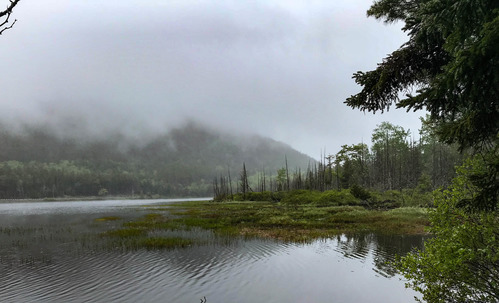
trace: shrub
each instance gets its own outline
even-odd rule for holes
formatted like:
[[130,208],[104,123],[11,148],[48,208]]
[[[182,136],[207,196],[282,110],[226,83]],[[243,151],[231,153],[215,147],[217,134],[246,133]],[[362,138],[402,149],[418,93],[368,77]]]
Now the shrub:
[[279,202],[285,194],[282,192],[275,192],[266,191],[262,192],[247,192],[244,197],[242,193],[233,194],[233,200],[236,201],[260,201]]
[[396,190],[388,190],[381,193],[381,199],[379,200],[389,200],[400,201],[403,199],[402,194],[400,191]]
[[263,191],[265,192],[252,192],[246,193],[246,200],[249,201],[272,201],[272,192],[268,191]]
[[351,194],[356,198],[360,199],[361,200],[367,200],[372,197],[371,196],[370,192],[362,187],[358,185],[354,184],[350,189]]
[[473,176],[487,171],[481,158],[477,157],[465,161],[463,165],[457,168],[457,175],[447,189],[442,191],[436,190],[434,196],[436,209],[430,209],[430,220],[431,224],[429,230],[432,234],[432,238],[425,241],[424,250],[415,251],[401,258],[397,266],[408,281],[408,286],[422,293],[422,299],[428,302],[498,302],[499,294],[498,272],[499,248],[499,241],[497,236],[499,232],[498,215],[497,211],[467,210],[461,206],[462,201],[475,197],[483,189],[473,184]]
[[433,196],[431,192],[422,192],[417,189],[404,189],[402,192],[401,199],[400,203],[401,202],[404,207],[432,207],[433,205]]
[[327,206],[350,205],[359,205],[359,200],[351,194],[349,190],[343,190],[339,191],[335,190],[329,190],[321,193],[319,199],[316,200],[316,204],[319,206]]
[[292,190],[294,191],[287,192],[281,200],[281,202],[288,204],[308,204],[316,202],[319,198],[321,194],[321,193],[317,191],[305,190]]

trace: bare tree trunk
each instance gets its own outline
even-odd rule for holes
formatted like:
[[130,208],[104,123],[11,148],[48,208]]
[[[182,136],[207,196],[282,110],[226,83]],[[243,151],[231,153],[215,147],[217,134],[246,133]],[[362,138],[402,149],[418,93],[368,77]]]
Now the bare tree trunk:
[[289,175],[288,166],[287,158],[285,155],[285,161],[286,171],[287,187],[287,191],[291,190],[290,189]]
[[228,179],[230,190],[230,200],[233,200],[233,194],[232,183],[231,179],[230,170],[228,166]]

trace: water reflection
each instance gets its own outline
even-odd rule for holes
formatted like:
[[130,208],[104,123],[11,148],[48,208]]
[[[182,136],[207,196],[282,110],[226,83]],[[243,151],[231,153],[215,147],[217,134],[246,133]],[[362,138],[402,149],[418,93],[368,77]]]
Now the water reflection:
[[63,212],[31,214],[27,216],[19,214],[0,214],[0,302],[197,302],[204,296],[211,302],[411,302],[414,292],[405,289],[399,278],[387,264],[395,254],[403,254],[422,244],[422,238],[414,236],[397,237],[368,234],[360,235],[340,236],[307,244],[282,243],[268,240],[219,239],[207,231],[196,234],[209,240],[202,244],[185,249],[154,251],[122,251],[118,249],[103,249],[98,240],[88,236],[119,225],[123,222],[109,222],[97,225],[93,219],[101,216],[118,215],[125,220],[142,215],[146,210],[133,208],[111,207],[84,212]]
[[369,234],[356,234],[354,235],[344,235],[336,237],[337,245],[336,250],[348,258],[361,259],[365,259],[368,255],[372,255],[374,266],[373,270],[384,277],[390,277],[395,276],[396,272],[391,264],[397,255],[402,256],[416,249],[422,249],[425,237],[418,235],[391,235]]

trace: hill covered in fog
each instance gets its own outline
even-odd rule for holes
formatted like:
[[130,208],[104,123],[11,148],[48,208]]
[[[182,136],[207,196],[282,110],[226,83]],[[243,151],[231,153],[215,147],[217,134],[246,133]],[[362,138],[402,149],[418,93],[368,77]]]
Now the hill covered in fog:
[[169,130],[163,134],[145,134],[142,140],[132,139],[122,134],[107,135],[96,138],[81,135],[63,136],[45,127],[25,126],[22,130],[12,131],[5,127],[0,129],[0,198],[31,198],[108,195],[143,196],[211,196],[211,183],[214,178],[229,171],[236,180],[244,162],[250,175],[264,170],[267,175],[275,174],[277,169],[284,167],[286,156],[290,169],[305,168],[313,159],[296,151],[287,145],[268,138],[248,135],[230,135],[192,122],[181,127]]

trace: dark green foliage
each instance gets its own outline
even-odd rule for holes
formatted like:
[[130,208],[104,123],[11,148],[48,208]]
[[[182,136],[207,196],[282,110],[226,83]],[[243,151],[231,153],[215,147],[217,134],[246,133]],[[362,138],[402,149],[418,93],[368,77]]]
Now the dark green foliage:
[[275,192],[265,191],[263,192],[250,192],[246,194],[246,198],[240,193],[234,195],[234,201],[266,201],[277,202],[281,201],[286,194],[285,192]]
[[[458,142],[461,147],[477,146],[495,139],[499,129],[499,51],[499,3],[494,0],[476,1],[472,0],[458,1],[404,1],[382,0],[374,3],[368,12],[369,15],[389,22],[400,21],[405,22],[404,30],[409,34],[409,41],[382,61],[376,70],[368,72],[358,72],[354,75],[355,81],[363,87],[360,93],[347,99],[346,104],[352,107],[374,112],[387,110],[392,104],[409,109],[425,109],[430,112],[432,120],[438,123],[438,133],[446,142]],[[400,92],[419,86],[416,95],[407,94],[405,99],[399,100]]]
[[360,200],[352,195],[349,190],[343,190],[339,191],[335,190],[331,190],[323,192],[311,190],[291,190],[293,191],[269,192],[253,192],[247,194],[247,199],[243,199],[243,195],[239,194],[235,195],[235,201],[259,201],[280,202],[285,205],[290,205],[313,204],[319,206],[328,206],[351,205],[360,205]]
[[[355,81],[363,87],[361,92],[347,99],[345,103],[352,107],[374,112],[387,110],[393,103],[408,110],[426,109],[430,114],[430,122],[441,141],[448,143],[457,143],[461,149],[470,148],[477,152],[489,154],[488,171],[481,176],[476,176],[475,182],[484,188],[479,195],[463,202],[462,206],[468,205],[470,209],[496,209],[498,200],[499,190],[496,165],[498,154],[496,148],[499,142],[499,31],[499,2],[495,0],[409,1],[382,0],[374,3],[368,12],[369,15],[384,19],[388,22],[399,21],[405,22],[404,30],[409,34],[409,41],[391,54],[373,72],[358,72],[354,75]],[[404,99],[399,100],[399,94],[417,87],[416,94],[407,94]]]
[[275,194],[269,191],[266,191],[262,192],[250,192],[246,194],[246,200],[249,201],[272,201],[278,199],[280,200],[279,196],[276,192]]
[[468,176],[471,184],[477,188],[476,193],[474,196],[461,199],[457,205],[468,210],[470,212],[483,210],[486,211],[496,211],[499,207],[499,145],[495,145],[495,149],[485,154],[482,159],[483,161],[482,165],[484,166],[481,170],[477,170]]
[[319,206],[341,206],[348,205],[352,206],[356,205],[360,205],[359,199],[353,196],[349,190],[343,190],[339,191],[335,190],[331,190],[322,192],[318,200],[314,202]]
[[358,185],[354,184],[354,185],[350,187],[350,191],[353,196],[359,199],[363,200],[367,200],[371,198],[371,194],[367,190],[362,187]]
[[[406,23],[403,29],[409,36],[409,41],[391,54],[374,71],[354,73],[355,81],[363,87],[361,92],[347,99],[345,103],[352,107],[374,112],[387,110],[393,104],[410,110],[426,109],[430,114],[427,124],[442,142],[458,144],[460,150],[471,149],[478,156],[459,169],[459,173],[448,190],[435,192],[436,209],[431,214],[431,231],[435,237],[425,243],[425,251],[413,254],[403,259],[400,268],[409,280],[409,285],[423,294],[423,299],[429,302],[497,302],[499,298],[499,236],[497,216],[499,189],[499,3],[495,0],[408,1],[396,0],[380,0],[373,4],[367,14],[388,22],[401,21]],[[403,100],[398,99],[400,92],[417,89],[415,94],[407,94]]]
[[360,205],[360,200],[352,195],[349,190],[343,190],[339,191],[335,190],[331,190],[323,192],[311,190],[294,190],[287,192],[288,191],[272,192],[268,191],[264,192],[251,192],[246,194],[246,200],[241,193],[234,195],[234,201],[257,201],[280,202],[284,205],[290,205],[313,204],[319,206],[328,206],[351,205]]
[[282,203],[287,204],[308,204],[313,203],[318,200],[321,194],[321,193],[317,191],[307,190],[292,190],[294,191],[287,192],[281,200]]

